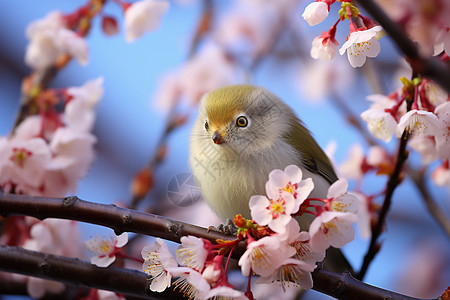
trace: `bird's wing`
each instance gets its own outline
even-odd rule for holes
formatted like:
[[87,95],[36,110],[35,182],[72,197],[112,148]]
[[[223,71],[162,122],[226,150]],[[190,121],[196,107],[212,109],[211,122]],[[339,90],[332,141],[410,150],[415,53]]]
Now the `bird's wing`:
[[308,130],[303,125],[300,120],[296,119],[292,129],[286,136],[286,138],[291,145],[293,145],[295,149],[301,153],[301,161],[305,168],[311,172],[318,174],[327,180],[331,184],[339,179],[338,178],[327,156],[314,139]]

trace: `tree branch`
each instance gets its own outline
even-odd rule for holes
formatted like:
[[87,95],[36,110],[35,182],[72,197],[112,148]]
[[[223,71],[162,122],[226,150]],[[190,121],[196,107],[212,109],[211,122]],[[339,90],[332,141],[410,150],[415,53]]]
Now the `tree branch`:
[[409,135],[408,131],[406,129],[401,137],[398,150],[397,159],[393,173],[391,174],[387,183],[385,198],[381,209],[379,214],[377,223],[373,229],[370,244],[367,253],[364,258],[363,264],[360,271],[355,278],[362,280],[366,273],[370,264],[375,256],[378,252],[379,248],[378,239],[383,230],[385,223],[386,217],[391,205],[393,193],[398,185],[402,180],[401,175],[404,163],[408,156],[406,151],[406,147]]
[[175,292],[170,289],[161,294],[152,293],[149,289],[150,282],[145,273],[134,270],[111,266],[107,268],[100,268],[82,260],[26,250],[20,247],[0,246],[0,270],[8,272],[12,272],[41,278],[50,280],[54,280],[69,284],[87,286],[85,287],[107,290],[148,300],[149,296],[160,299],[182,299],[179,293]]
[[[120,207],[84,201],[75,196],[63,198],[53,198],[37,197],[0,193],[0,214],[4,216],[13,215],[23,215],[35,217],[39,219],[54,218],[67,219],[95,224],[111,228],[118,235],[124,232],[131,232],[153,236],[157,236],[170,241],[179,242],[182,236],[192,235],[209,240],[213,242],[217,239],[232,240],[237,238],[234,236],[226,235],[216,231],[210,231],[205,228],[159,216],[147,213]],[[235,252],[242,254],[245,250],[246,246],[245,242],[241,242]]]
[[407,34],[399,25],[389,18],[385,12],[375,3],[371,0],[356,0],[384,29],[388,34],[399,49],[406,56],[415,72],[423,75],[431,79],[441,86],[445,90],[450,93],[450,70],[445,65],[434,58],[423,58],[419,53],[417,45],[413,41],[409,39]]
[[[102,289],[142,298],[154,297],[159,299],[163,298],[172,299],[181,295],[168,289],[163,293],[153,293],[148,290],[150,282],[144,272],[111,266],[107,268],[100,268],[81,260],[26,250],[20,247],[0,246],[0,270],[48,279],[76,285],[81,285],[93,288]],[[319,269],[312,273],[314,282],[314,289],[318,291],[340,299],[356,300],[356,299],[379,300],[389,299],[396,300],[419,300],[414,298],[378,288],[358,281],[348,273],[338,274]]]
[[[111,228],[118,234],[125,232],[132,232],[154,236],[177,242],[182,236],[193,235],[213,241],[220,238],[230,240],[234,237],[193,225],[150,214],[110,205],[93,203],[81,200],[76,197],[56,198],[33,197],[29,196],[0,193],[0,212],[3,216],[14,215],[24,215],[36,217],[40,219],[49,218],[61,218],[91,223]],[[135,295],[145,296],[146,285],[142,283],[146,278],[144,273],[128,270],[124,272],[136,282],[136,290],[131,289],[131,284],[125,283],[125,287],[120,287],[121,280],[114,280],[108,281],[108,276],[112,278],[120,278],[121,268],[114,267],[104,268],[99,268],[77,259],[61,258],[62,262],[58,264],[60,257],[52,255],[32,252],[18,247],[0,246],[0,270],[68,282],[101,289],[105,289]],[[313,289],[335,297],[349,299],[362,299],[358,296],[365,292],[365,299],[385,299],[386,292],[391,295],[391,299],[414,299],[384,290],[359,282],[348,275],[341,275],[318,269],[313,274],[314,285]],[[238,258],[246,251],[245,242],[241,242],[233,253],[233,257]],[[80,277],[59,274],[74,274],[79,271]],[[355,292],[358,297],[350,296]],[[119,277],[114,277],[117,270]],[[86,275],[91,273],[96,275]]]

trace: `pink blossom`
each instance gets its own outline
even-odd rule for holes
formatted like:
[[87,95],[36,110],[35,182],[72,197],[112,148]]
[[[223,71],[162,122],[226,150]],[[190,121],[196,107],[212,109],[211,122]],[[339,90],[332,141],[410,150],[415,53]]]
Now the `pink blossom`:
[[440,158],[446,160],[450,159],[450,102],[448,101],[442,104],[435,108],[435,113],[442,125],[441,131],[436,134],[436,141],[437,151]]
[[212,246],[210,242],[206,240],[192,236],[185,236],[181,238],[181,244],[176,251],[176,256],[178,264],[184,265],[190,268],[200,271],[202,270],[205,264],[206,259]]
[[281,234],[285,232],[286,226],[292,218],[291,215],[293,212],[294,206],[294,202],[290,199],[284,199],[279,194],[277,199],[269,199],[264,196],[251,196],[249,204],[250,208],[252,217],[253,220],[260,225],[268,225],[270,229],[276,232]]
[[274,199],[281,195],[284,199],[291,199],[295,202],[295,206],[292,213],[296,213],[303,202],[309,195],[314,188],[314,184],[311,178],[309,178],[302,180],[303,175],[301,170],[298,166],[294,165],[289,165],[283,171],[278,169],[271,171],[269,175],[269,180],[266,185],[266,192],[269,198]]
[[97,292],[98,300],[126,300],[126,298],[113,292],[104,290],[97,290]]
[[435,138],[430,136],[416,136],[411,139],[408,143],[409,147],[410,147],[416,151],[421,155],[421,160],[423,165],[426,165],[434,161],[438,158],[438,152],[437,150]]
[[436,169],[433,172],[431,177],[434,182],[437,186],[450,186],[450,170],[448,166],[448,161],[446,165],[444,164],[440,166]]
[[18,126],[15,131],[14,138],[19,139],[26,140],[38,137],[40,136],[42,127],[42,117],[39,115],[33,115],[26,117]]
[[367,57],[375,57],[379,54],[380,50],[380,45],[378,40],[381,36],[382,32],[382,26],[375,26],[371,28],[366,30],[364,30],[351,32],[347,40],[339,50],[340,54],[343,55],[347,50],[348,59],[352,67],[361,67],[365,62]]
[[312,47],[310,53],[311,57],[315,59],[325,60],[324,61],[333,59],[335,55],[338,43],[337,42],[334,38],[325,37],[322,35],[315,38],[314,39],[312,43]]
[[72,97],[65,108],[63,118],[67,126],[78,131],[88,132],[92,130],[94,125],[95,117],[94,107],[99,101],[103,95],[104,91],[102,86],[103,84],[103,77],[98,78],[87,82],[82,87],[72,87],[67,89],[67,94]]
[[367,198],[364,194],[357,192],[352,193],[356,196],[358,202],[357,221],[357,225],[359,233],[359,235],[363,238],[370,238],[371,234],[371,216],[369,208],[370,202],[368,196]]
[[18,186],[24,193],[28,193],[34,188],[38,188],[41,186],[46,167],[51,159],[51,152],[46,142],[40,138],[34,138],[26,140],[18,139],[4,140],[0,144],[0,185],[8,184],[12,183]]
[[225,299],[231,299],[244,300],[249,299],[244,295],[245,294],[241,291],[236,290],[231,287],[227,286],[220,286],[218,287],[212,288],[210,291],[205,294],[205,299],[222,299],[222,297]]
[[152,282],[150,285],[150,290],[156,292],[162,292],[167,288],[171,286],[171,280],[172,276],[168,271],[169,268],[174,268],[178,267],[175,259],[170,252],[166,243],[161,239],[157,238],[154,245],[147,246],[142,249],[141,254],[144,261],[142,268],[143,272],[152,277]]
[[209,45],[200,51],[185,64],[180,71],[178,79],[180,88],[183,96],[187,99],[188,103],[198,103],[198,102],[204,94],[222,86],[228,85],[234,82],[236,67],[226,56],[226,55],[221,48],[215,45]]
[[355,234],[351,223],[357,222],[357,217],[354,213],[346,212],[339,212],[325,211],[313,220],[310,226],[310,230],[309,231],[311,239],[310,238],[311,247],[315,250],[324,250],[331,246],[338,248],[342,247],[354,239]]
[[303,18],[307,21],[310,26],[313,26],[318,24],[325,20],[327,17],[329,12],[329,8],[326,2],[311,2],[305,9],[302,15]]
[[[246,2],[247,5],[240,5],[229,13],[225,15],[219,24],[214,36],[217,44],[230,53],[242,56],[256,57],[268,51],[271,46],[275,32],[273,24],[280,18],[276,10],[272,9],[270,4],[261,5]],[[275,1],[269,1],[273,3]]]
[[279,268],[269,276],[259,278],[257,281],[259,283],[268,283],[277,281],[283,286],[288,286],[291,284],[299,285],[302,288],[307,290],[312,288],[313,284],[311,273],[316,268],[315,264],[309,264],[303,261],[293,258],[289,258],[284,260]]
[[362,119],[367,122],[368,128],[372,135],[388,143],[391,140],[392,136],[396,129],[397,123],[395,119],[391,113],[387,112],[383,109],[368,109],[361,114]]
[[64,284],[60,282],[47,280],[39,278],[33,277],[29,277],[27,283],[27,291],[29,295],[35,299],[38,299],[43,297],[46,293],[57,294],[58,294],[65,290],[65,286]]
[[123,247],[128,241],[128,234],[126,232],[122,234],[113,238],[111,237],[108,238],[106,237],[101,238],[98,236],[85,242],[85,244],[89,251],[93,252],[95,256],[91,258],[91,263],[99,267],[107,267],[112,264],[115,260],[118,249]]
[[430,112],[421,110],[412,109],[412,110],[403,115],[400,120],[397,127],[396,132],[396,136],[400,138],[403,133],[407,129],[412,136],[425,136],[430,135],[434,136],[438,135],[442,128],[442,124],[439,120],[436,115]]
[[248,276],[250,274],[250,270],[255,273],[264,277],[270,276],[282,264],[285,259],[290,257],[296,253],[294,248],[284,243],[276,236],[268,236],[256,241],[248,243],[246,252],[241,257],[238,263],[244,276]]
[[201,273],[193,269],[186,267],[174,267],[166,269],[170,275],[176,277],[180,277],[174,283],[175,286],[180,289],[184,296],[188,297],[190,299],[206,299],[205,296],[211,289],[209,283],[203,278]]
[[81,37],[73,31],[65,28],[61,12],[53,11],[43,19],[32,22],[27,28],[26,33],[30,41],[25,54],[25,62],[30,66],[36,69],[42,69],[50,66],[54,64],[61,54],[67,54],[74,57],[82,64],[86,64],[88,60],[88,47],[85,39]]
[[361,167],[365,159],[363,149],[360,144],[354,144],[350,149],[349,154],[348,152],[347,160],[342,163],[339,167],[339,171],[342,176],[349,179],[354,179],[361,180],[364,173]]
[[[46,253],[71,257],[81,257],[81,250],[78,245],[79,233],[77,223],[74,221],[59,219],[49,219],[35,223],[31,228],[30,233],[31,238],[25,241],[23,247],[28,250],[44,252]],[[65,288],[63,283],[31,277],[27,277],[27,290],[30,296],[37,299],[42,297],[48,292],[56,294],[62,292]]]
[[316,262],[320,262],[324,260],[325,256],[325,250],[314,250],[311,246],[309,233],[305,231],[299,233],[297,237],[290,245],[296,249],[296,254],[292,257],[298,260],[302,261],[312,266],[316,265]]
[[358,199],[353,194],[347,193],[348,186],[348,182],[345,178],[341,178],[335,182],[329,187],[327,195],[327,199],[332,199],[330,205],[331,211],[346,212],[350,212],[355,213],[358,211]]
[[134,2],[131,6],[126,9],[125,14],[125,24],[126,38],[127,42],[132,42],[137,39],[141,37],[144,33],[152,31],[157,29],[161,21],[163,14],[168,10],[169,6],[169,2],[160,0],[141,0],[143,1]]

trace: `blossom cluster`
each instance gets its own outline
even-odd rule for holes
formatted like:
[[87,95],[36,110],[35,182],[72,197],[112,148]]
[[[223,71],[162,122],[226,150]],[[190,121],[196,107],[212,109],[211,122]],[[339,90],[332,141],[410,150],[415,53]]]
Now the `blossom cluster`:
[[[69,14],[64,14],[59,11],[53,11],[47,14],[45,18],[32,22],[26,29],[26,35],[30,42],[27,47],[25,57],[25,62],[31,67],[36,70],[40,70],[53,66],[58,63],[62,56],[67,55],[75,58],[80,64],[84,65],[88,64],[89,50],[85,37],[89,26],[87,21],[94,16],[102,6],[101,1],[91,1],[74,12]],[[124,1],[118,1],[123,9],[125,24],[125,37],[128,42],[132,42],[141,37],[144,33],[152,31],[158,27],[163,14],[169,9],[169,2],[162,0],[145,0],[132,3]],[[102,28],[106,35],[111,35],[116,34],[119,30],[117,21],[114,17],[103,15],[102,22]]]
[[[11,137],[0,137],[0,187],[5,192],[38,196],[46,196],[57,197],[64,196],[69,192],[74,192],[78,181],[85,176],[94,158],[94,145],[97,139],[91,132],[95,119],[95,106],[103,95],[103,79],[99,78],[88,82],[80,87],[72,87],[62,90],[47,90],[41,93],[37,99],[36,103],[39,114],[28,116],[20,123]],[[58,111],[62,103],[63,111]]]
[[[416,78],[410,81],[402,77],[403,87],[388,96],[382,95],[372,95],[368,96],[368,100],[372,102],[372,106],[361,114],[362,119],[367,122],[369,131],[376,137],[388,142],[394,134],[399,139],[405,131],[413,138],[408,145],[421,154],[424,163],[429,163],[438,159],[442,160],[442,165],[434,173],[432,177],[437,185],[450,185],[450,174],[448,163],[450,156],[450,100],[447,93],[433,82],[425,78]],[[411,106],[410,110],[407,112],[407,104],[408,100]]]
[[[368,17],[363,16],[352,1],[348,1],[338,0],[338,2],[342,2],[342,7],[339,13],[339,18],[335,24],[326,32],[324,32],[313,40],[310,54],[312,58],[323,60],[332,60],[334,57],[339,44],[335,38],[337,26],[343,20],[348,19],[350,23],[349,26],[349,33],[346,41],[339,50],[340,56],[347,52],[348,59],[352,67],[361,67],[365,62],[367,57],[376,57],[380,51],[380,46],[378,39],[383,36],[382,27]],[[336,3],[336,0],[317,0],[306,7],[302,15],[309,25],[313,26],[319,24],[327,18],[332,4]],[[360,18],[364,26],[358,27],[352,18]]]
[[[145,261],[142,270],[151,277],[150,290],[160,293],[172,285],[190,299],[207,299],[215,297],[222,297],[253,300],[250,285],[245,293],[236,289],[228,282],[227,275],[228,259],[224,267],[224,256],[241,240],[247,240],[247,249],[241,257],[238,263],[244,276],[259,275],[256,283],[265,283],[280,282],[282,286],[295,285],[311,290],[313,283],[311,273],[316,267],[316,263],[323,260],[328,247],[342,247],[354,239],[354,230],[352,224],[357,221],[358,201],[355,196],[347,192],[348,185],[345,179],[337,180],[328,190],[327,199],[307,198],[315,186],[312,179],[302,179],[303,174],[300,168],[292,164],[284,170],[273,170],[266,185],[267,196],[257,195],[251,197],[249,204],[251,210],[252,220],[247,220],[238,214],[234,221],[238,229],[238,239],[234,241],[219,241],[216,245],[207,240],[191,236],[181,237],[181,245],[176,251],[176,258],[171,253],[167,245],[160,239],[156,239],[155,244],[145,247],[142,251],[142,257]],[[309,213],[315,216],[308,231],[301,231],[297,218]],[[178,278],[172,283],[173,277]]]

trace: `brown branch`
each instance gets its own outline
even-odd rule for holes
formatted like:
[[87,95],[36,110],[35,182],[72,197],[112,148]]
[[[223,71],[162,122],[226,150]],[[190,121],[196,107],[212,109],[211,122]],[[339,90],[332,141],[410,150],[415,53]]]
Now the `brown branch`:
[[60,281],[64,283],[111,291],[140,298],[141,299],[147,299],[151,296],[160,299],[182,299],[179,294],[169,289],[161,294],[152,293],[149,289],[150,282],[145,273],[134,270],[111,266],[107,268],[103,268],[97,267],[88,262],[77,259],[58,256],[27,250],[20,247],[0,246],[0,270],[10,272],[52,280]]
[[408,156],[406,149],[409,134],[407,130],[405,130],[402,135],[399,146],[397,155],[397,159],[393,173],[391,174],[387,183],[385,198],[376,224],[373,229],[371,239],[367,253],[364,258],[363,264],[360,271],[355,278],[362,280],[366,273],[370,264],[378,252],[379,248],[378,239],[382,232],[385,225],[386,217],[391,205],[393,193],[398,185],[403,180],[401,175],[404,164]]
[[410,62],[414,72],[419,73],[431,79],[441,86],[445,90],[450,93],[450,70],[445,65],[434,58],[423,58],[419,53],[417,45],[413,41],[409,39],[407,34],[399,25],[389,18],[385,12],[372,0],[356,0],[383,28],[388,34],[399,49],[407,58]]
[[[35,197],[23,195],[6,194],[0,193],[0,214],[4,216],[13,215],[23,215],[35,217],[39,219],[54,218],[67,219],[95,224],[111,228],[118,235],[124,232],[131,232],[153,236],[157,236],[170,241],[179,242],[182,236],[192,235],[207,239],[213,242],[217,239],[234,240],[234,236],[226,235],[216,231],[209,231],[205,228],[159,216],[147,213],[111,205],[99,204],[81,200],[75,196],[63,198],[55,198]],[[245,244],[243,241],[236,252],[242,254],[245,249]]]
[[[55,280],[71,284],[106,290],[142,298],[150,296],[161,299],[162,298],[173,299],[180,296],[171,290],[166,290],[163,294],[151,293],[148,288],[150,282],[143,272],[111,266],[107,268],[100,268],[81,260],[26,250],[20,247],[0,246],[0,270],[38,277],[51,280]],[[399,300],[417,300],[417,299],[375,287],[358,281],[348,273],[337,274],[320,269],[316,269],[312,274],[314,282],[313,289],[337,298],[351,300],[355,299],[382,300],[386,299]]]

